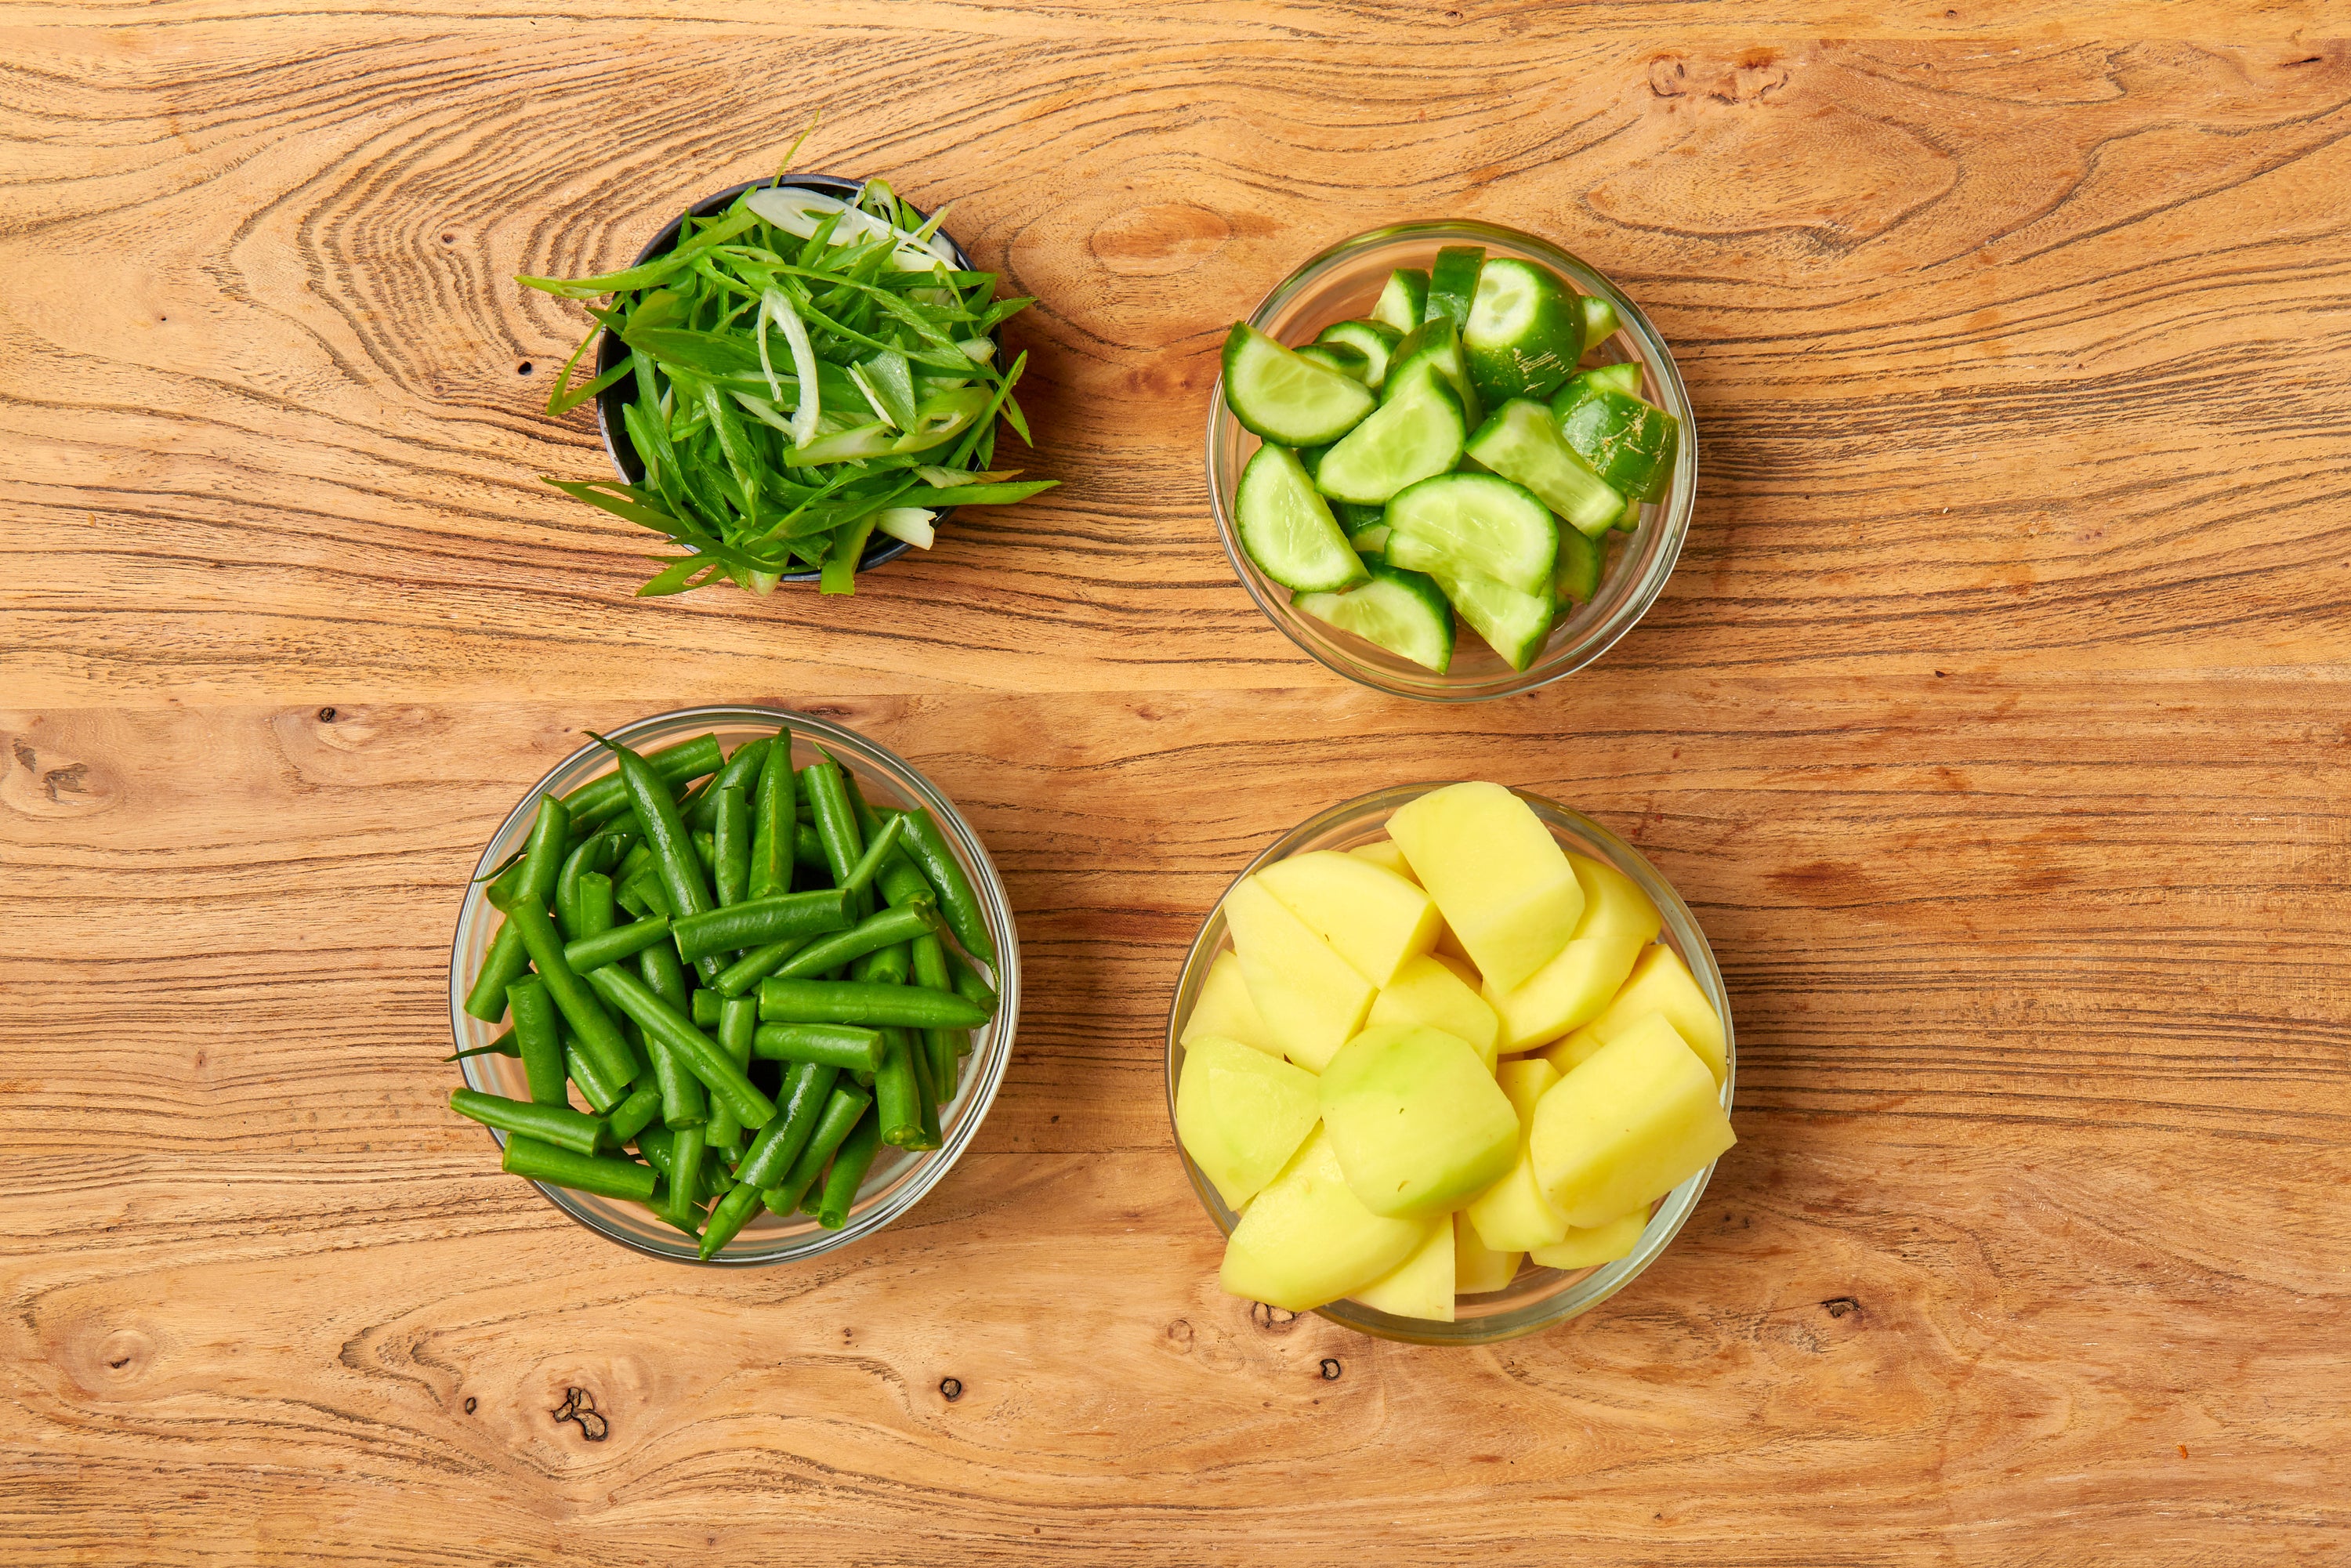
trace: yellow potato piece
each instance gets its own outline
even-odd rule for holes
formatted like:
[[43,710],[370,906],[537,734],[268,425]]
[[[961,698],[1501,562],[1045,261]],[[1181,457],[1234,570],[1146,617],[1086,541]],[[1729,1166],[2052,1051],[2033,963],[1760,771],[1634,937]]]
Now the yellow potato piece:
[[1378,1217],[1364,1207],[1349,1188],[1327,1134],[1318,1127],[1279,1175],[1254,1199],[1229,1238],[1219,1276],[1220,1286],[1229,1293],[1295,1312],[1305,1312],[1353,1294],[1389,1273],[1425,1241],[1430,1221]]
[[1644,1208],[1599,1227],[1571,1230],[1561,1242],[1531,1251],[1529,1255],[1538,1265],[1564,1270],[1579,1270],[1614,1261],[1629,1255],[1637,1247],[1649,1218],[1649,1209]]
[[1622,988],[1603,1012],[1554,1048],[1569,1060],[1553,1061],[1563,1073],[1652,1013],[1662,1013],[1706,1064],[1719,1087],[1727,1076],[1727,1036],[1720,1019],[1682,957],[1663,945],[1644,948]]
[[1528,1147],[1528,1136],[1540,1099],[1560,1080],[1557,1073],[1541,1058],[1502,1061],[1497,1071],[1497,1081],[1520,1117],[1521,1131],[1517,1160],[1508,1174],[1475,1199],[1463,1211],[1483,1245],[1496,1252],[1521,1252],[1559,1242],[1569,1233],[1567,1221],[1549,1201],[1538,1182]]
[[1318,1085],[1322,1122],[1349,1182],[1366,1207],[1384,1215],[1425,1217],[1449,1213],[1499,1179],[1512,1165],[1522,1139],[1520,1121],[1487,1066],[1468,1044],[1449,1033],[1416,1025],[1376,1025],[1355,1036],[1327,1065]]
[[1737,1141],[1704,1065],[1663,1015],[1656,1013],[1601,1049],[1544,1093],[1536,1107],[1529,1145],[1538,1186],[1573,1227],[1593,1228],[1646,1207],[1703,1168]]
[[1419,1024],[1443,1030],[1467,1040],[1480,1055],[1489,1071],[1496,1064],[1499,1018],[1471,986],[1464,982],[1454,968],[1433,956],[1424,955],[1409,959],[1374,998],[1367,1017],[1367,1024]]
[[1179,1040],[1187,1046],[1197,1035],[1211,1034],[1238,1041],[1272,1055],[1281,1055],[1281,1045],[1261,1018],[1249,994],[1238,956],[1229,949],[1215,957]]
[[1382,838],[1350,850],[1346,852],[1382,867],[1418,885],[1417,880],[1414,875],[1400,848],[1391,839]]
[[1416,883],[1351,854],[1329,850],[1292,856],[1264,867],[1253,879],[1282,903],[1375,988],[1388,985],[1402,964],[1432,948],[1441,924],[1435,904]]
[[1450,1222],[1441,1219],[1430,1222],[1426,1239],[1397,1268],[1371,1285],[1356,1291],[1353,1299],[1364,1305],[1395,1316],[1448,1322],[1455,1321],[1456,1269],[1453,1232]]
[[1187,1041],[1176,1097],[1176,1124],[1183,1146],[1231,1208],[1239,1210],[1284,1166],[1319,1120],[1319,1086],[1315,1076],[1260,1050],[1214,1034],[1199,1034]]
[[1455,1287],[1458,1295],[1486,1293],[1505,1289],[1516,1276],[1525,1254],[1518,1251],[1499,1251],[1486,1246],[1465,1211],[1453,1216],[1452,1228],[1455,1249]]
[[1572,868],[1586,895],[1574,936],[1548,964],[1515,988],[1502,993],[1488,981],[1485,997],[1502,1020],[1501,1053],[1507,1055],[1541,1047],[1600,1015],[1623,984],[1644,946],[1653,941],[1662,925],[1661,916],[1636,883],[1614,868],[1581,855],[1569,855]]
[[1550,961],[1570,940],[1583,909],[1584,892],[1564,852],[1532,809],[1497,783],[1462,783],[1432,791],[1402,807],[1389,819],[1388,831],[1468,956],[1491,988],[1507,993]]
[[1248,991],[1268,1030],[1291,1061],[1311,1071],[1320,1072],[1344,1042],[1359,1030],[1374,995],[1374,988],[1253,876],[1238,884],[1226,899],[1225,913]]

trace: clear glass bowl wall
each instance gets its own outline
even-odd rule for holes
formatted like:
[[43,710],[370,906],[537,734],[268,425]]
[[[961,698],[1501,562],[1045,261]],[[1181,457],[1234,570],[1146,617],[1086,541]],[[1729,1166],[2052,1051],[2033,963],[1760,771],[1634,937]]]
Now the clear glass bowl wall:
[[[696,708],[650,717],[609,732],[614,739],[643,752],[715,732],[726,750],[789,726],[796,767],[816,759],[820,746],[852,773],[869,802],[929,809],[973,884],[1000,960],[991,977],[1003,1001],[996,1019],[977,1032],[954,1101],[941,1108],[942,1147],[919,1154],[883,1149],[841,1230],[827,1231],[805,1215],[785,1220],[762,1210],[711,1262],[737,1266],[790,1262],[870,1236],[908,1210],[945,1176],[969,1145],[999,1086],[1011,1048],[1019,1004],[1019,968],[1014,921],[1001,880],[980,841],[950,802],[915,769],[891,752],[839,724],[778,708],[729,706]],[[695,1261],[695,1250],[684,1236],[637,1205],[534,1182],[549,1202],[596,1233],[648,1255],[686,1262]],[[486,1024],[464,1011],[464,997],[502,917],[486,903],[486,883],[470,884],[458,917],[451,961],[450,1017],[458,1051],[488,1044],[504,1027]],[[495,834],[475,869],[479,877],[522,848],[541,796],[564,794],[612,769],[611,755],[591,742],[564,760],[528,792]],[[492,1054],[466,1058],[459,1064],[470,1087],[525,1100],[529,1093],[518,1059]]]
[[[1713,1172],[1710,1165],[1656,1202],[1635,1249],[1625,1259],[1595,1268],[1569,1271],[1528,1265],[1503,1291],[1459,1298],[1452,1324],[1395,1316],[1345,1300],[1320,1309],[1322,1317],[1377,1337],[1432,1345],[1487,1344],[1531,1333],[1584,1312],[1625,1287],[1662,1254],[1694,1208]],[[1545,798],[1517,790],[1564,848],[1614,866],[1639,884],[1664,917],[1663,939],[1683,958],[1725,1023],[1727,1074],[1719,1093],[1726,1113],[1731,1109],[1736,1080],[1736,1042],[1730,1010],[1718,965],[1694,915],[1674,888],[1638,851],[1593,821]],[[1281,836],[1237,876],[1235,883],[1275,860],[1318,850],[1347,850],[1385,836],[1385,822],[1397,809],[1442,784],[1418,784],[1385,789],[1332,807]],[[1196,938],[1181,973],[1166,1033],[1165,1082],[1171,1128],[1185,1054],[1180,1040],[1212,962],[1230,946],[1220,900]],[[1177,1149],[1197,1196],[1219,1230],[1228,1236],[1238,1219],[1178,1143]]]
[[1677,559],[1695,505],[1698,434],[1683,383],[1664,340],[1639,308],[1600,271],[1536,235],[1467,220],[1397,225],[1358,235],[1311,259],[1272,290],[1249,319],[1253,325],[1285,344],[1305,344],[1333,322],[1369,316],[1392,269],[1429,267],[1445,246],[1482,246],[1489,256],[1516,256],[1551,267],[1582,292],[1609,300],[1618,314],[1621,329],[1597,350],[1604,361],[1636,362],[1643,370],[1643,396],[1676,417],[1683,436],[1666,498],[1646,507],[1638,530],[1611,535],[1599,592],[1556,625],[1545,647],[1525,672],[1514,671],[1464,626],[1448,672],[1441,675],[1290,608],[1289,591],[1263,577],[1239,544],[1233,515],[1233,497],[1244,465],[1261,443],[1231,415],[1219,378],[1213,396],[1207,436],[1207,486],[1220,537],[1240,579],[1261,610],[1292,642],[1326,666],[1362,684],[1395,695],[1433,701],[1476,701],[1532,689],[1562,678],[1597,658],[1637,622],[1661,591]]

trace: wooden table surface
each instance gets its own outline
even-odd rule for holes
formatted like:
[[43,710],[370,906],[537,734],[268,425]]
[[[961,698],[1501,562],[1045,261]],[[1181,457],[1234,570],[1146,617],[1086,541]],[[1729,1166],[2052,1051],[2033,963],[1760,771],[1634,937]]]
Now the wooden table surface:
[[[2351,1521],[2351,14],[2325,0],[1733,5],[904,3],[468,5],[17,0],[0,17],[0,852],[8,915],[0,956],[0,1535],[12,1563],[1397,1564],[2340,1563]],[[1275,833],[1332,800],[1398,780],[1489,776],[1574,802],[1640,844],[1698,910],[1737,1006],[1740,1139],[1676,1246],[1627,1291],[1570,1326],[1479,1353],[1402,1348],[1226,1298],[1163,1111],[1161,1027],[1181,952],[1228,874]],[[726,1274],[654,1264],[590,1238],[513,1179],[444,1105],[446,937],[478,845],[581,727],[725,699],[772,701],[844,718],[910,757],[969,811],[1019,907],[1028,996],[1010,1075],[973,1153],[906,1222],[804,1268]],[[1446,710],[1356,690],[1297,654],[1238,588],[1207,518],[1198,447],[1220,333],[1303,255],[1379,222],[1453,214],[1536,229],[1620,278],[1674,343],[1699,417],[1704,477],[1681,567],[1645,623],[1593,669],[1531,696]],[[618,263],[685,200],[763,172],[819,107],[804,168],[892,177],[1022,294],[1042,500],[974,517],[842,599],[632,601],[647,537],[555,497],[534,476],[604,471],[590,422],[538,412],[583,318],[508,278]],[[581,1388],[610,1431],[552,1417]]]

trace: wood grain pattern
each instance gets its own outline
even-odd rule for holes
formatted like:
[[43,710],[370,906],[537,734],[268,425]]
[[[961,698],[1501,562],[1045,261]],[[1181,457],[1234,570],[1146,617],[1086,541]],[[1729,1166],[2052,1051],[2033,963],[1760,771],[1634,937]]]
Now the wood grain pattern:
[[[2351,1522],[2351,668],[2350,17],[2334,4],[1783,5],[987,5],[829,0],[760,17],[716,5],[25,4],[0,20],[0,1136],[18,1157],[0,1204],[0,1541],[24,1563],[777,1563],[2023,1564],[2335,1562]],[[1738,1006],[1740,1136],[1688,1230],[1635,1287],[1574,1325],[1483,1353],[1394,1347],[1226,1299],[1165,1124],[1160,1035],[1179,956],[1229,874],[1272,835],[1330,801],[1394,781],[1499,777],[1576,803],[1643,845],[1701,915]],[[595,1241],[505,1177],[444,1109],[446,930],[483,836],[584,725],[735,698],[821,710],[903,751],[969,811],[1015,894],[1029,996],[1006,1089],[967,1162],[899,1228],[802,1270],[718,1275],[656,1266]],[[1604,663],[1549,691],[1455,713],[1361,693],[1298,657],[1236,584],[1207,520],[1197,452],[1217,332],[1309,251],[1384,220],[1444,213],[1537,228],[1623,280],[1674,342],[1701,423],[1699,515],[1666,597]],[[533,475],[600,471],[591,428],[535,412],[580,321],[507,277],[623,260],[683,201],[760,171],[819,107],[810,166],[892,175],[1023,294],[1045,498],[958,523],[853,599],[630,601],[641,540],[542,490]]]

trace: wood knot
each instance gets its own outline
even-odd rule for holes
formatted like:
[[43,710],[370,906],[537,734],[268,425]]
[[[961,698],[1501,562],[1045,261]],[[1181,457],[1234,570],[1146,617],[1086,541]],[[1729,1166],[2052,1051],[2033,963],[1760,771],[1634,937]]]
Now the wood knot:
[[470,1416],[476,1412],[478,1401],[475,1396],[468,1396],[464,1403],[463,1408],[465,1413]]
[[320,723],[329,724],[334,723],[337,716],[336,709],[330,706],[319,708],[317,717]]
[[940,1394],[946,1401],[953,1402],[958,1400],[964,1393],[964,1386],[958,1378],[948,1376],[942,1379],[938,1386]]
[[1178,1318],[1169,1323],[1166,1332],[1167,1340],[1180,1350],[1187,1352],[1192,1348],[1195,1339],[1195,1330],[1187,1319]]
[[1320,1363],[1320,1375],[1324,1381],[1334,1381],[1340,1378],[1343,1373],[1342,1362],[1335,1358],[1323,1358]]
[[1862,1310],[1862,1303],[1856,1299],[1848,1295],[1827,1299],[1821,1303],[1833,1318],[1840,1319],[1851,1313],[1859,1313]]
[[1298,1321],[1299,1314],[1260,1301],[1252,1303],[1249,1316],[1259,1328],[1270,1333],[1281,1333],[1290,1332]]
[[596,1410],[592,1394],[578,1388],[567,1387],[564,1404],[550,1414],[559,1425],[570,1420],[578,1425],[584,1438],[590,1442],[601,1442],[609,1436],[609,1427],[606,1418]]
[[1682,57],[1669,54],[1656,57],[1650,62],[1648,71],[1648,86],[1654,96],[1665,99],[1673,99],[1686,96],[1687,66]]

